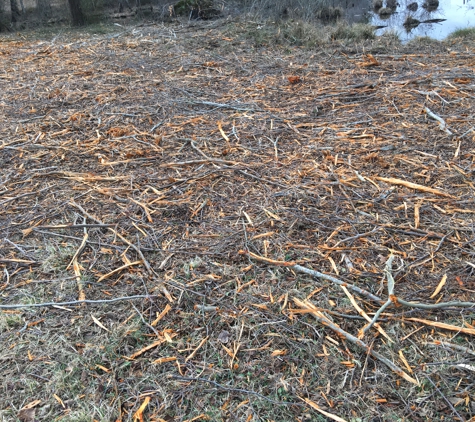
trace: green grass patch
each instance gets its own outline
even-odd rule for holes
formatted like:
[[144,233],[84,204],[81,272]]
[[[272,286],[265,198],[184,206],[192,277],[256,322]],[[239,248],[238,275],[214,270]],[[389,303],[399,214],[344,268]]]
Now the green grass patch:
[[407,45],[412,48],[428,47],[432,47],[432,46],[436,47],[441,45],[441,42],[435,39],[430,37],[425,36],[423,37],[416,37],[409,41]]
[[336,40],[349,41],[354,41],[359,42],[361,41],[372,40],[376,38],[373,26],[366,24],[356,24],[350,25],[343,23],[337,26],[332,32],[332,38]]
[[256,46],[285,45],[313,48],[329,45],[336,40],[346,42],[359,42],[377,39],[374,29],[371,25],[363,24],[356,24],[338,23],[331,25],[323,25],[319,23],[301,20],[295,21],[289,21],[257,23],[248,27],[244,33],[247,39],[251,39]]
[[468,27],[470,28],[465,28],[456,30],[450,34],[449,33],[448,39],[462,38],[464,39],[471,40],[475,40],[475,27]]

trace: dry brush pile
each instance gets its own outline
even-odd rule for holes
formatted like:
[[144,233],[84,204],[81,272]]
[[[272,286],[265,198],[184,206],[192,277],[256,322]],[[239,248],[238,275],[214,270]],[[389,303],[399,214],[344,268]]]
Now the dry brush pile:
[[193,28],[170,26],[142,26],[103,36],[63,34],[51,40],[23,40],[18,36],[0,40],[0,113],[0,265],[2,272],[0,308],[0,367],[3,378],[0,406],[4,420],[151,420],[278,420],[468,420],[473,417],[473,302],[475,262],[474,203],[474,49],[461,43],[398,47],[382,54],[375,46],[332,46],[314,51],[295,48],[256,48],[238,31],[212,23]]

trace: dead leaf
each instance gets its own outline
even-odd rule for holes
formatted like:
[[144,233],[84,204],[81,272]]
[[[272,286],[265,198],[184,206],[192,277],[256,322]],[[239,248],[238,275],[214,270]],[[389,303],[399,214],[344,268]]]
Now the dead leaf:
[[301,82],[301,78],[298,76],[289,76],[288,79],[289,83],[292,84],[296,84]]
[[35,421],[35,417],[36,409],[34,408],[23,408],[25,409],[21,409],[18,414],[18,417],[21,422],[33,422]]
[[217,340],[224,344],[228,343],[229,342],[230,334],[227,330],[223,330],[219,335]]
[[364,67],[379,66],[380,64],[381,63],[377,61],[373,55],[368,53],[365,58],[368,60],[360,64],[360,66]]
[[97,325],[101,328],[108,332],[110,331],[95,317],[91,314],[91,316],[96,325]]

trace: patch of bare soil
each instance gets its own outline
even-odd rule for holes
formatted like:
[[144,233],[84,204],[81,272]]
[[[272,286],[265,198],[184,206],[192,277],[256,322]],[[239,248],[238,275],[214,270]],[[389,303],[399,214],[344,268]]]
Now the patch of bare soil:
[[294,47],[256,47],[235,24],[194,26],[142,26],[107,35],[63,34],[51,40],[26,40],[14,35],[0,40],[0,267],[2,274],[0,289],[0,409],[3,421],[312,421],[469,420],[473,418],[475,257],[474,204],[474,48],[461,43],[400,46],[386,52],[379,45],[333,45],[311,51]]

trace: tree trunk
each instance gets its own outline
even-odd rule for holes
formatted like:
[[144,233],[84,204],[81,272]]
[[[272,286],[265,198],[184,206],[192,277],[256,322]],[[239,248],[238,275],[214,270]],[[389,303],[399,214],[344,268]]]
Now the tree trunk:
[[21,16],[21,12],[17,3],[16,0],[10,0],[11,16],[11,22],[14,23],[18,22]]
[[[37,0],[37,8],[36,8],[38,16],[42,19],[47,19],[51,17],[52,15],[52,11],[51,7],[50,0]],[[24,1],[20,0],[20,4],[24,3],[22,2]]]
[[0,33],[4,30],[8,30],[8,24],[9,20],[11,23],[11,19],[10,8],[7,7],[7,2],[2,0],[0,0]]
[[80,0],[68,0],[69,5],[72,19],[72,22],[74,26],[83,26],[85,23],[85,18],[80,4]]

